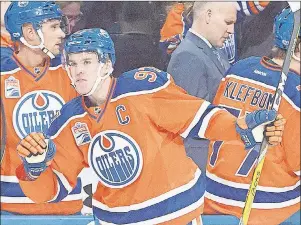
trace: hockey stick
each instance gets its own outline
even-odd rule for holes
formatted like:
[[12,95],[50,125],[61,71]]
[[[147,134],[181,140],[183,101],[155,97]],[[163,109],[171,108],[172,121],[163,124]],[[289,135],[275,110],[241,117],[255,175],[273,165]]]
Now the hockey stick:
[[5,152],[6,144],[7,131],[6,130],[6,120],[4,112],[4,108],[1,97],[0,98],[0,107],[1,113],[0,117],[1,123],[1,135],[0,158],[0,164],[1,166],[2,162]]
[[[290,63],[292,55],[295,49],[295,45],[297,40],[300,27],[300,3],[296,3],[299,5],[297,7],[290,4],[291,8],[294,13],[294,26],[292,34],[284,62],[282,68],[280,79],[275,93],[272,108],[278,111],[280,104],[286,81],[289,70]],[[261,144],[258,158],[256,164],[257,164],[253,174],[252,180],[247,195],[246,199],[241,218],[240,219],[239,225],[247,225],[250,214],[256,193],[264,162],[268,147],[268,143],[265,137]]]

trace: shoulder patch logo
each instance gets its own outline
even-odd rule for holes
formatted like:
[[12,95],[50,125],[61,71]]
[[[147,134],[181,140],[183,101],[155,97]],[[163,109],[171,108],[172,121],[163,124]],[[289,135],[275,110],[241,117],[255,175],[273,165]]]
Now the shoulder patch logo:
[[77,122],[71,129],[72,129],[72,132],[77,145],[78,146],[84,145],[85,144],[91,142],[91,136],[88,127],[86,123]]
[[21,97],[20,84],[18,79],[17,79],[12,76],[11,76],[5,80],[5,97],[8,98],[19,98]]

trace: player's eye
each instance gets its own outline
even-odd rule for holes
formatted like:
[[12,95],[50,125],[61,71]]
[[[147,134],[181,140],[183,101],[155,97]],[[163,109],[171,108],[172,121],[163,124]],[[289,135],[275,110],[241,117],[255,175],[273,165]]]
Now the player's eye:
[[54,30],[55,30],[59,28],[61,26],[59,24],[55,24],[50,27]]
[[68,65],[71,67],[75,67],[77,64],[73,62],[69,62]]
[[90,62],[92,61],[86,60],[84,61],[84,65],[88,65],[92,63]]
[[233,24],[235,22],[231,21],[225,21],[226,24],[229,25]]

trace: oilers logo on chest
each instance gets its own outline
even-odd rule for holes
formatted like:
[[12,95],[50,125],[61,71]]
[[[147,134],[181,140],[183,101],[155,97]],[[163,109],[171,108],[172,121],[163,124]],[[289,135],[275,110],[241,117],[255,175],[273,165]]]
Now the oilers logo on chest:
[[114,130],[108,130],[99,133],[95,135],[89,146],[89,165],[94,171],[97,175],[101,183],[106,186],[112,188],[122,188],[134,182],[139,176],[141,172],[143,164],[142,152],[139,146],[133,138],[126,134],[122,132]]
[[57,93],[45,90],[39,90],[30,92],[23,96],[17,103],[14,108],[13,113],[13,125],[17,134],[20,138],[24,138],[28,134],[32,132],[42,132],[49,128],[50,124],[54,118],[56,114],[62,107],[65,103],[61,96]]

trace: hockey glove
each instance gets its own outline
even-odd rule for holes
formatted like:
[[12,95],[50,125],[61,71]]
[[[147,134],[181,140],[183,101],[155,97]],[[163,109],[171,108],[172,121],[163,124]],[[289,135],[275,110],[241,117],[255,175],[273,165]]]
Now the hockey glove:
[[27,176],[29,180],[35,180],[39,177],[42,172],[46,170],[47,166],[46,163],[54,158],[56,151],[56,147],[54,143],[51,139],[45,139],[47,146],[45,150],[42,154],[38,152],[37,154],[30,154],[29,156],[25,157],[21,157],[23,161],[24,168]]
[[262,110],[258,110],[253,112],[246,115],[245,121],[247,125],[248,129],[244,129],[240,128],[236,123],[236,130],[241,137],[241,139],[244,143],[245,144],[245,148],[248,150],[252,149],[257,144],[261,142],[262,142],[265,125],[270,123],[274,121],[278,113],[274,110],[268,110],[264,109]]

